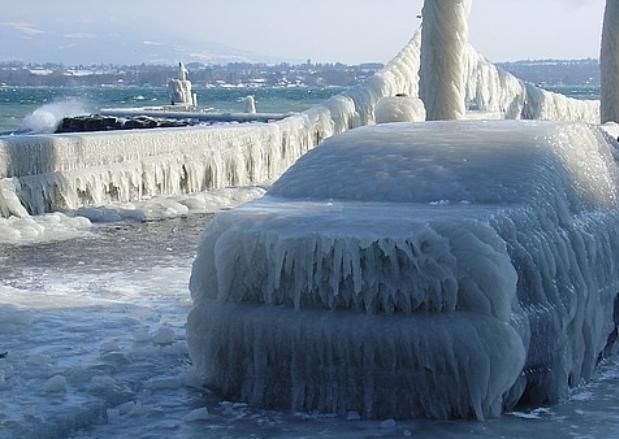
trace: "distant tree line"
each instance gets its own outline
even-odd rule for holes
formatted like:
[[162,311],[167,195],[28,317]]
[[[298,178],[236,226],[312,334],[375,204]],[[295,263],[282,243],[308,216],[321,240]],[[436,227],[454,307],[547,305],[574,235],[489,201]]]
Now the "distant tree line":
[[[225,65],[205,65],[196,63],[188,64],[189,78],[196,87],[248,85],[272,87],[277,86],[304,85],[312,87],[331,86],[349,86],[357,84],[366,79],[382,68],[382,64],[374,63],[356,65],[334,64],[314,64],[310,62],[299,65],[281,64],[275,65],[240,63],[233,63]],[[90,86],[115,85],[165,86],[170,78],[176,77],[176,66],[152,65],[116,66],[112,65],[76,66],[65,66],[57,64],[26,64],[18,62],[0,63],[0,83],[12,86]],[[582,60],[532,60],[502,63],[498,65],[521,79],[539,84],[554,86],[561,85],[599,87],[599,61],[594,59]]]
[[[350,66],[342,64],[314,64],[308,63],[299,65],[280,64],[272,66],[264,64],[234,63],[223,65],[188,64],[189,78],[197,87],[206,86],[240,85],[271,86],[305,85],[310,86],[348,86],[356,84],[375,74],[384,65],[375,63]],[[150,65],[122,66],[105,65],[83,66],[66,66],[54,64],[35,65],[14,62],[0,64],[0,83],[12,86],[75,86],[126,85],[157,86],[166,85],[168,80],[176,76],[177,68],[173,66]]]

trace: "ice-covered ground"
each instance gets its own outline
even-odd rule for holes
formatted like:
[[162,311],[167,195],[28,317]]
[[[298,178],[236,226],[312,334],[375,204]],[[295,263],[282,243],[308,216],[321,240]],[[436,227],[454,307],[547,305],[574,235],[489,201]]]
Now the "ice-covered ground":
[[619,363],[616,359],[605,364],[591,383],[575,390],[569,401],[556,407],[514,413],[486,422],[369,422],[357,420],[357,414],[351,413],[345,417],[255,410],[244,405],[225,401],[192,386],[184,326],[189,306],[188,277],[198,235],[209,217],[191,216],[161,222],[108,224],[94,227],[88,237],[33,246],[0,245],[0,354],[9,353],[0,360],[0,438],[47,438],[100,439],[125,437],[146,438],[387,438],[406,437],[429,438],[527,438],[534,434],[540,437],[609,438],[619,436]]
[[262,196],[266,190],[260,187],[240,187],[236,188],[226,188],[212,191],[166,197],[160,196],[133,202],[122,203],[120,202],[99,206],[80,208],[74,211],[61,212],[32,216],[27,215],[4,218],[0,216],[0,244],[8,244],[21,245],[55,241],[87,236],[95,223],[105,223],[123,221],[156,221],[187,216],[188,215],[212,213],[233,207]]

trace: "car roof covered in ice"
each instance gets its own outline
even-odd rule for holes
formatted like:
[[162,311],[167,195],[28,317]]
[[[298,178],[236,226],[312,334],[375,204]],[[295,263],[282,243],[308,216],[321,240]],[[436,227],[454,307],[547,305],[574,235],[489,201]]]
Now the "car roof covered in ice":
[[301,200],[335,200],[368,202],[467,203],[500,205],[558,203],[571,211],[599,208],[612,208],[616,205],[618,175],[615,160],[615,143],[597,127],[574,123],[507,121],[402,123],[360,128],[330,139],[303,157],[274,184],[268,194],[273,197]]

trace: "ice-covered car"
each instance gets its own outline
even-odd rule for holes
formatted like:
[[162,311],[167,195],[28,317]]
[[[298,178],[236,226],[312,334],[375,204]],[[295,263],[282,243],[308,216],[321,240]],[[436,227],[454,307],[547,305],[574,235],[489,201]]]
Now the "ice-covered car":
[[260,407],[340,413],[355,411],[368,418],[451,418],[495,416],[519,403],[552,403],[566,396],[569,387],[589,378],[601,357],[613,347],[619,280],[618,173],[615,142],[597,127],[581,124],[494,121],[391,124],[358,129],[331,139],[303,157],[275,183],[264,198],[219,215],[206,227],[190,282],[194,306],[188,321],[188,342],[194,365],[206,384],[231,399],[242,400]]

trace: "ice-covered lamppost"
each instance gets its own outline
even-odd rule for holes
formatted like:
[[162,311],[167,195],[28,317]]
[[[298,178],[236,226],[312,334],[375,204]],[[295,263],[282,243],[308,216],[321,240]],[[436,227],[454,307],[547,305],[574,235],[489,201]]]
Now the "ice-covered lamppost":
[[466,113],[465,96],[464,69],[465,51],[468,39],[468,17],[472,0],[425,0],[423,11],[420,81],[420,97],[424,102],[427,114],[427,120],[455,120],[462,119]]
[[601,55],[600,59],[601,65],[601,122],[619,122],[619,0],[607,0],[604,20]]

